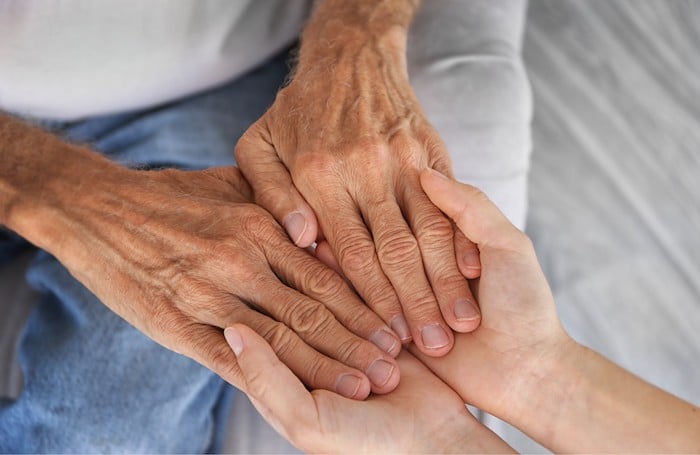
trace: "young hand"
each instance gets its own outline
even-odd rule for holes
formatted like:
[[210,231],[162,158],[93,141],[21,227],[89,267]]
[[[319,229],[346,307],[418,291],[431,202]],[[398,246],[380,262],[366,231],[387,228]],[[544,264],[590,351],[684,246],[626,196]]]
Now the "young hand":
[[287,367],[280,362],[266,342],[248,327],[237,324],[225,331],[226,338],[236,355],[243,379],[243,389],[264,418],[282,435],[304,452],[315,453],[321,452],[384,453],[512,452],[511,448],[475,419],[467,410],[460,397],[408,352],[403,351],[398,358],[402,374],[401,383],[391,394],[374,395],[363,402],[350,400],[331,392],[320,390],[309,392]]

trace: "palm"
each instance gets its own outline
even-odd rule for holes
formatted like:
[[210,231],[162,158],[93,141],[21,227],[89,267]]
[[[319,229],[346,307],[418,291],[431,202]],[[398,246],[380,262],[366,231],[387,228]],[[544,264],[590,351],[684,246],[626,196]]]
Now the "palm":
[[[516,393],[519,384],[513,381],[513,372],[534,371],[536,367],[541,368],[543,355],[554,350],[549,349],[565,338],[557,317],[551,294],[534,254],[528,255],[501,248],[481,248],[482,277],[473,283],[482,313],[482,322],[480,327],[472,333],[457,335],[455,347],[447,356],[438,359],[425,357],[416,352],[423,362],[459,393],[465,401],[488,410],[493,407],[494,400],[499,400]],[[519,378],[533,375],[519,374]]]
[[[410,353],[403,351],[398,358],[402,374],[401,383],[391,394],[374,395],[365,401],[350,400],[325,390],[306,391],[298,380],[284,366],[270,355],[268,347],[263,347],[247,335],[246,342],[255,359],[238,357],[244,375],[263,368],[268,371],[266,377],[252,373],[247,380],[247,392],[253,403],[268,421],[290,441],[305,452],[387,452],[391,453],[467,451],[474,452],[496,451],[501,453],[512,450],[492,432],[478,422],[467,410],[460,396],[436,376]],[[274,383],[270,382],[273,376],[277,378]]]

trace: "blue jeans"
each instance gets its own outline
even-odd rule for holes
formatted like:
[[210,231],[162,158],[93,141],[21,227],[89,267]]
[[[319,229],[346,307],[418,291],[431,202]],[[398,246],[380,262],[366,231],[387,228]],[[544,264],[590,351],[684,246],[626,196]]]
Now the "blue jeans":
[[[204,367],[153,342],[108,309],[52,256],[40,250],[28,269],[27,280],[39,293],[39,299],[20,338],[19,355],[26,385],[16,401],[0,400],[0,452],[179,452],[198,453],[218,450],[234,389]],[[40,125],[71,141],[91,144],[93,148],[113,160],[129,166],[195,169],[234,164],[233,149],[236,142],[250,124],[258,118],[272,102],[287,73],[285,52],[262,67],[220,88],[146,111],[133,112],[70,123],[38,121]],[[24,240],[0,230],[0,263],[10,260]]]

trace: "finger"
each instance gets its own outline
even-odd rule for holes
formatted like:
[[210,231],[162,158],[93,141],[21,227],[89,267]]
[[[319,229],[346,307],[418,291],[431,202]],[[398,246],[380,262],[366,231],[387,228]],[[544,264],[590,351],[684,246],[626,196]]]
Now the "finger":
[[267,340],[282,361],[306,384],[313,389],[323,389],[333,391],[346,397],[361,400],[366,398],[371,390],[371,383],[362,372],[323,355],[313,348],[283,323],[274,321],[260,314],[253,316],[253,311],[240,321],[252,328]]
[[333,269],[337,273],[344,278],[346,278],[328,242],[326,241],[320,241],[317,245],[315,251],[315,257],[327,266]]
[[[314,389],[323,389],[333,391],[349,398],[362,400],[368,396],[371,390],[371,385],[365,374],[354,368],[327,357],[311,347],[283,323],[274,320],[249,307],[235,296],[231,296],[225,301],[217,302],[216,306],[200,312],[198,316],[202,323],[197,326],[210,327],[218,336],[218,341],[223,341],[221,329],[237,323],[245,324],[266,339],[282,362],[286,364],[302,382]],[[236,386],[241,387],[239,369],[227,366],[232,359],[230,349],[222,350],[222,344],[212,339],[211,332],[205,338],[198,334],[190,336],[184,333],[194,346],[187,355],[196,359],[203,358],[202,363]]]
[[[481,266],[478,248],[474,243],[467,239],[459,229],[453,226],[454,234],[454,245],[459,271],[467,278],[472,279],[480,276],[481,270]],[[422,136],[426,138],[424,146],[430,158],[430,168],[435,170],[451,179],[455,179],[449,153],[445,144],[435,130],[430,128],[425,130]]]
[[314,212],[294,186],[288,170],[280,160],[268,136],[263,118],[250,127],[237,144],[235,150],[235,157],[242,172],[252,187],[256,203],[268,210],[285,229],[291,240],[298,246],[304,248],[309,246],[317,239],[318,227]]
[[267,259],[275,274],[283,280],[290,287],[297,290],[314,300],[323,304],[335,317],[341,324],[355,334],[373,343],[385,352],[394,357],[401,351],[401,341],[378,315],[363,303],[344,281],[342,277],[310,255],[288,243],[282,242],[274,248],[268,247],[264,249]]
[[436,171],[428,169],[421,173],[420,178],[422,187],[432,202],[454,221],[467,238],[478,245],[479,247],[490,246],[501,248],[521,248],[524,234],[511,224],[508,220],[483,192],[473,186],[450,180]]
[[374,243],[362,219],[362,215],[356,211],[355,204],[347,195],[343,197],[337,194],[335,198],[324,201],[327,212],[335,214],[324,222],[324,232],[337,260],[345,275],[368,306],[387,322],[403,343],[411,342],[411,332],[402,311],[398,296],[385,274],[379,262],[375,249]]
[[[271,274],[267,277],[260,277],[257,284],[257,294],[242,296],[246,300],[262,308],[274,319],[283,323],[315,350],[348,366],[364,372],[371,383],[371,390],[375,393],[387,393],[395,388],[399,381],[399,370],[393,357],[386,353],[370,342],[352,333],[340,323],[326,307],[321,303],[285,286]],[[326,374],[320,370],[319,374]]]
[[439,304],[443,317],[452,329],[459,332],[469,332],[477,328],[480,322],[480,311],[464,277],[459,269],[455,254],[454,226],[427,197],[420,187],[417,174],[414,178],[408,177],[403,180],[398,192],[402,197],[400,203],[418,242],[426,273]]
[[[402,306],[404,314],[411,329],[414,343],[428,355],[441,356],[449,352],[454,341],[453,333],[443,318],[431,286],[427,278],[418,243],[405,221],[397,202],[394,200],[375,203],[360,204],[365,219],[371,230],[381,266],[396,291]],[[449,257],[455,257],[453,252]]]
[[477,245],[469,240],[459,229],[453,222],[454,245],[457,262],[458,267],[463,276],[469,279],[473,279],[478,278],[481,274],[481,263],[480,254]]
[[293,434],[314,434],[320,431],[314,427],[319,420],[313,397],[289,368],[282,363],[265,340],[251,329],[243,325],[237,324],[224,330],[226,341],[235,354],[244,384],[242,388],[249,397],[256,408],[272,427],[290,441]]
[[181,332],[182,339],[188,341],[176,351],[191,358],[216,373],[226,381],[239,389],[244,389],[245,385],[245,381],[236,359],[223,337],[221,330],[213,326],[205,324],[192,324]]

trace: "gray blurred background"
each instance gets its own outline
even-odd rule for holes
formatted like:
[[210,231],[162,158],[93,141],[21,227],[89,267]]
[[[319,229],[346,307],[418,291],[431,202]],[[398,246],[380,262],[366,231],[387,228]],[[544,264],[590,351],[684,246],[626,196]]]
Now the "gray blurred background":
[[[535,98],[534,143],[530,181],[530,206],[527,231],[533,238],[541,262],[550,281],[565,326],[575,338],[655,384],[693,402],[700,403],[700,0],[530,0],[524,55]],[[536,450],[536,446],[514,438],[512,442],[521,450]]]

